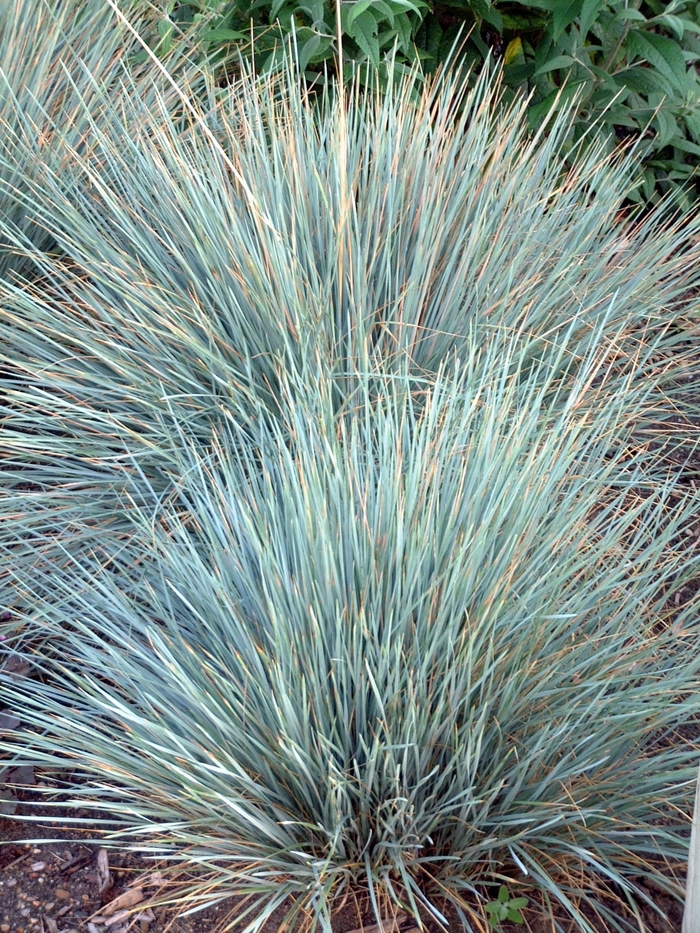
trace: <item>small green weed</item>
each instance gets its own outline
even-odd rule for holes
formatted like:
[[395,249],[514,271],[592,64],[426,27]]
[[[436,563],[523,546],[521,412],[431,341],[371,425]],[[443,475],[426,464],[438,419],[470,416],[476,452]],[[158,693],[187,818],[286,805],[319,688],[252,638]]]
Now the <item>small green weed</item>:
[[501,886],[496,900],[487,903],[484,908],[489,917],[489,925],[494,929],[499,927],[502,922],[507,920],[519,924],[524,923],[521,911],[528,903],[529,898],[523,897],[511,898],[508,890],[506,886]]

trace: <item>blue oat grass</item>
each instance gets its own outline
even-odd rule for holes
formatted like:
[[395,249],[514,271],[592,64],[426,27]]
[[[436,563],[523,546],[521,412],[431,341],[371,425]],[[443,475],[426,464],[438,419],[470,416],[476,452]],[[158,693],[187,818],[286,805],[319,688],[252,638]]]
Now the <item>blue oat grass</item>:
[[[83,152],[58,123],[53,146],[24,180],[38,220],[55,242],[51,253],[25,239],[10,216],[0,221],[0,232],[38,276],[0,283],[3,489],[0,541],[14,623],[2,650],[26,656],[36,675],[22,684],[0,674],[0,702],[23,721],[0,748],[43,769],[68,804],[103,814],[93,829],[106,845],[127,845],[163,858],[180,881],[171,898],[190,910],[248,894],[234,918],[255,932],[282,905],[289,920],[327,929],[346,893],[365,898],[377,915],[399,908],[443,922],[446,900],[471,931],[485,931],[498,889],[566,912],[588,933],[597,917],[612,930],[634,930],[650,883],[680,898],[697,751],[674,732],[696,712],[700,662],[697,599],[688,596],[699,553],[689,530],[700,504],[691,476],[695,409],[689,386],[698,376],[698,221],[662,212],[621,228],[617,216],[629,179],[624,163],[590,146],[563,154],[572,116],[565,108],[546,137],[527,137],[523,105],[497,110],[498,85],[451,72],[416,90],[410,78],[380,97],[360,89],[315,101],[299,87],[291,68],[279,78],[242,78],[228,91],[190,97],[176,114],[156,88],[153,99],[124,71],[124,94],[104,100]],[[18,140],[19,172],[29,158]]]

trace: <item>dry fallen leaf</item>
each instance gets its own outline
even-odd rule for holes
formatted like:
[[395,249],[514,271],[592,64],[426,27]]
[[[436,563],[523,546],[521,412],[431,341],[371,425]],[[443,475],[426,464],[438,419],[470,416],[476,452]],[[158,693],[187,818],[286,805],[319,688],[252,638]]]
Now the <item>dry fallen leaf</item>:
[[99,848],[97,855],[97,863],[98,891],[100,894],[109,889],[112,885],[112,879],[109,867],[108,853],[104,848]]
[[112,916],[104,921],[104,925],[107,927],[114,926],[125,922],[129,920],[130,915],[128,910],[122,910]]
[[143,888],[136,888],[128,889],[116,897],[101,909],[99,913],[103,917],[110,917],[118,911],[134,906],[144,900]]

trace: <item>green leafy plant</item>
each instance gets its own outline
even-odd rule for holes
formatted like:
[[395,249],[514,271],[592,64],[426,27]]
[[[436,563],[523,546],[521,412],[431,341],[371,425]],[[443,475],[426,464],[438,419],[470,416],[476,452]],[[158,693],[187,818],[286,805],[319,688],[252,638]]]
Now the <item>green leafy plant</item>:
[[[35,276],[0,283],[1,447],[0,550],[4,572],[3,656],[23,658],[32,670],[21,682],[0,671],[0,703],[21,721],[0,743],[14,764],[42,768],[46,804],[94,810],[91,831],[108,845],[129,846],[166,859],[180,886],[165,895],[188,909],[246,894],[242,920],[254,932],[283,904],[290,924],[307,912],[323,930],[346,893],[363,897],[377,916],[392,905],[442,922],[445,897],[471,931],[489,929],[482,890],[510,878],[516,890],[540,890],[589,933],[596,917],[611,930],[632,930],[649,883],[682,898],[673,868],[684,861],[697,752],[676,733],[694,715],[700,678],[700,615],[686,588],[700,562],[687,528],[697,514],[695,405],[687,387],[698,380],[699,219],[658,212],[632,225],[618,223],[629,167],[592,145],[563,157],[575,114],[563,108],[545,136],[529,136],[524,102],[498,108],[500,89],[483,76],[472,90],[455,70],[419,89],[408,79],[370,96],[359,85],[311,104],[291,67],[278,77],[244,77],[212,102],[181,87],[184,121],[125,78],[123,95],[104,96],[89,148],[77,152],[69,129],[54,122],[55,144],[21,184],[1,190],[55,241],[50,254],[25,238],[10,216],[0,219],[2,235]],[[21,141],[5,158],[28,164]]]
[[[488,55],[504,62],[506,80],[512,89],[533,95],[529,118],[534,126],[575,95],[578,101],[578,116],[574,129],[574,139],[596,127],[598,132],[606,135],[611,146],[633,138],[644,169],[643,183],[634,198],[650,204],[672,191],[686,207],[697,197],[700,148],[700,83],[697,66],[700,55],[700,5],[689,0],[675,0],[671,3],[648,0],[540,0],[533,2],[492,2],[488,0],[449,0],[439,8],[455,12],[471,30],[467,53],[473,61],[484,61]],[[433,30],[432,47],[444,49],[439,17],[425,27]]]
[[237,70],[239,55],[250,56],[260,72],[280,69],[290,48],[294,48],[301,71],[316,73],[316,82],[325,66],[335,68],[340,51],[337,34],[341,35],[343,62],[349,76],[352,66],[366,62],[386,74],[388,61],[411,63],[417,58],[413,38],[428,7],[426,0],[356,0],[341,3],[338,12],[331,0],[238,0],[180,3],[171,0],[161,9],[163,19],[158,20],[151,43],[159,50],[168,51],[178,39],[197,50],[201,60],[219,71]]
[[573,143],[595,131],[611,147],[634,140],[641,179],[627,192],[632,203],[655,204],[665,195],[673,195],[685,209],[697,199],[700,146],[700,80],[697,64],[700,59],[700,5],[694,0],[634,0],[539,0],[516,2],[497,0],[450,0],[432,4],[419,0],[340,0],[338,20],[331,0],[256,0],[250,4],[240,0],[180,3],[170,0],[155,6],[161,14],[154,37],[160,48],[168,50],[176,37],[198,50],[201,60],[221,72],[236,70],[240,54],[252,56],[259,71],[281,67],[286,50],[294,45],[301,67],[319,82],[327,68],[334,69],[339,52],[337,34],[341,36],[345,76],[348,81],[356,63],[369,63],[386,77],[419,60],[428,72],[447,60],[458,42],[463,58],[478,69],[489,59],[502,63],[510,92],[527,95],[531,101],[529,120],[534,128],[547,120],[553,110],[577,100],[577,119],[572,128]]
[[507,887],[502,885],[499,889],[497,900],[488,902],[485,906],[485,910],[489,917],[489,923],[494,928],[499,927],[502,922],[507,920],[519,924],[523,924],[523,919],[521,909],[527,906],[528,898],[524,897],[511,898]]

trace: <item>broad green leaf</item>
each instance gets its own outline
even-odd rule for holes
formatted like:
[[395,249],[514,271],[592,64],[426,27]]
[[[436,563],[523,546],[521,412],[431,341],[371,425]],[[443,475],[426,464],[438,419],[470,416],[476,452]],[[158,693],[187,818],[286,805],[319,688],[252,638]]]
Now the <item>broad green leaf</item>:
[[648,167],[644,169],[643,177],[642,190],[644,197],[647,201],[651,200],[656,187],[656,175],[652,168]]
[[306,13],[309,19],[312,24],[318,24],[323,23],[327,8],[324,5],[323,0],[305,0],[307,2],[299,3],[298,8],[301,12]]
[[312,59],[319,51],[322,47],[322,38],[316,34],[305,41],[299,50],[298,55],[299,70],[304,72]]
[[236,42],[250,38],[245,33],[227,28],[218,28],[209,30],[202,34],[202,40],[221,42]]
[[284,47],[280,44],[265,52],[260,56],[259,65],[261,74],[268,75],[281,72],[284,68],[286,58]]
[[504,22],[502,14],[496,7],[492,5],[483,13],[483,21],[494,27],[499,34],[502,35],[504,30]]
[[663,148],[676,136],[680,135],[680,130],[676,121],[672,115],[663,109],[660,109],[652,122],[657,132],[655,140],[656,145],[659,149]]
[[[534,76],[534,63],[521,59],[516,59],[513,63],[504,68],[504,77],[509,87],[522,87]],[[545,89],[549,91],[549,86]]]
[[583,0],[557,0],[554,6],[553,12],[552,29],[553,39],[556,44],[567,27],[580,15],[582,8]]
[[377,35],[377,41],[380,52],[386,50],[386,51],[393,50],[395,46],[399,46],[397,30],[394,28],[385,28],[379,29]]
[[270,9],[269,16],[271,21],[274,22],[278,17],[280,12],[285,5],[289,0],[273,0]]
[[615,79],[620,77],[620,75],[614,77],[608,70],[591,64],[590,69],[591,73],[596,77],[602,86],[613,94],[617,93],[621,88],[621,84]]
[[492,53],[491,49],[484,40],[478,31],[475,30],[472,35],[471,39],[481,56],[483,60],[488,59]]
[[624,7],[616,13],[613,22],[625,22],[629,21],[634,22],[641,22],[646,23],[646,18],[639,10],[634,7]]
[[676,137],[672,143],[675,148],[696,156],[700,156],[700,144],[697,144],[681,137]]
[[553,115],[556,111],[569,106],[574,97],[578,96],[582,85],[586,83],[585,81],[572,81],[560,89],[554,90],[542,101],[530,107],[528,111],[528,121],[531,126],[535,127],[539,126],[542,120]]
[[164,54],[168,53],[172,47],[172,39],[174,28],[173,22],[168,19],[164,20],[160,20],[157,25],[158,34],[160,38],[159,51]]
[[576,62],[570,55],[558,55],[546,62],[535,71],[535,75],[538,75],[547,73],[564,68],[568,68]]
[[683,18],[667,14],[652,18],[649,22],[666,28],[675,34],[679,41],[682,41],[685,30],[685,21]]
[[492,5],[492,0],[469,0],[469,4],[471,13],[478,18],[483,18],[488,12]]
[[551,57],[555,54],[559,54],[560,50],[555,47],[551,36],[551,32],[546,32],[542,37],[535,50],[534,59],[535,68],[538,68],[546,62]]
[[422,2],[418,3],[411,2],[411,0],[386,0],[386,5],[395,11],[406,10],[421,15],[423,11],[428,8],[427,4]]
[[[605,115],[606,120],[612,123],[616,126],[621,126],[636,130],[640,130],[640,120],[634,116],[629,110],[621,109],[609,109]],[[644,123],[648,120],[650,114],[644,114]]]
[[682,11],[686,9],[688,5],[688,0],[671,0],[666,6],[665,12],[668,14],[673,14],[677,11]]
[[683,120],[688,130],[696,143],[700,143],[700,107],[684,115]]
[[366,55],[375,67],[379,67],[379,46],[377,40],[378,23],[376,19],[366,7],[362,12],[356,16],[348,28],[348,34]]
[[666,77],[652,69],[640,66],[619,70],[616,80],[638,93],[646,95],[660,90],[671,97],[674,92],[674,87]]
[[421,40],[419,48],[419,55],[421,46],[425,51],[426,60],[437,63],[439,59],[444,36],[443,30],[437,18],[433,17],[429,17],[423,23],[421,27]]
[[412,25],[407,13],[398,13],[395,17],[394,25],[399,43],[399,48],[405,52],[408,53],[412,46]]
[[524,53],[522,41],[521,37],[516,37],[509,42],[505,50],[504,57],[504,64],[507,66],[519,59],[524,59]]
[[691,175],[696,173],[696,169],[686,163],[676,161],[673,159],[652,159],[649,160],[649,166],[656,168],[661,168],[673,174],[674,177],[679,179],[683,178],[687,178]]
[[527,8],[540,10],[550,12],[554,11],[559,0],[522,0],[520,5]]
[[348,32],[351,32],[352,26],[354,22],[360,15],[374,4],[376,0],[357,0],[347,7],[347,26]]
[[527,15],[521,12],[517,12],[517,7],[515,10],[511,9],[503,10],[502,13],[503,29],[517,33],[531,32],[534,29],[546,31],[551,22],[551,18],[545,13],[531,14]]
[[686,72],[686,66],[680,46],[672,39],[652,33],[639,30],[632,30],[627,37],[627,45],[634,56],[643,59],[648,62],[673,85],[679,89],[684,88]]
[[385,0],[374,0],[369,9],[374,16],[378,23],[381,24],[387,20],[393,27],[394,19],[394,12],[390,5],[385,2]]
[[592,25],[595,21],[599,12],[605,4],[606,0],[583,0],[579,20],[580,31],[582,40],[585,40],[588,33]]

